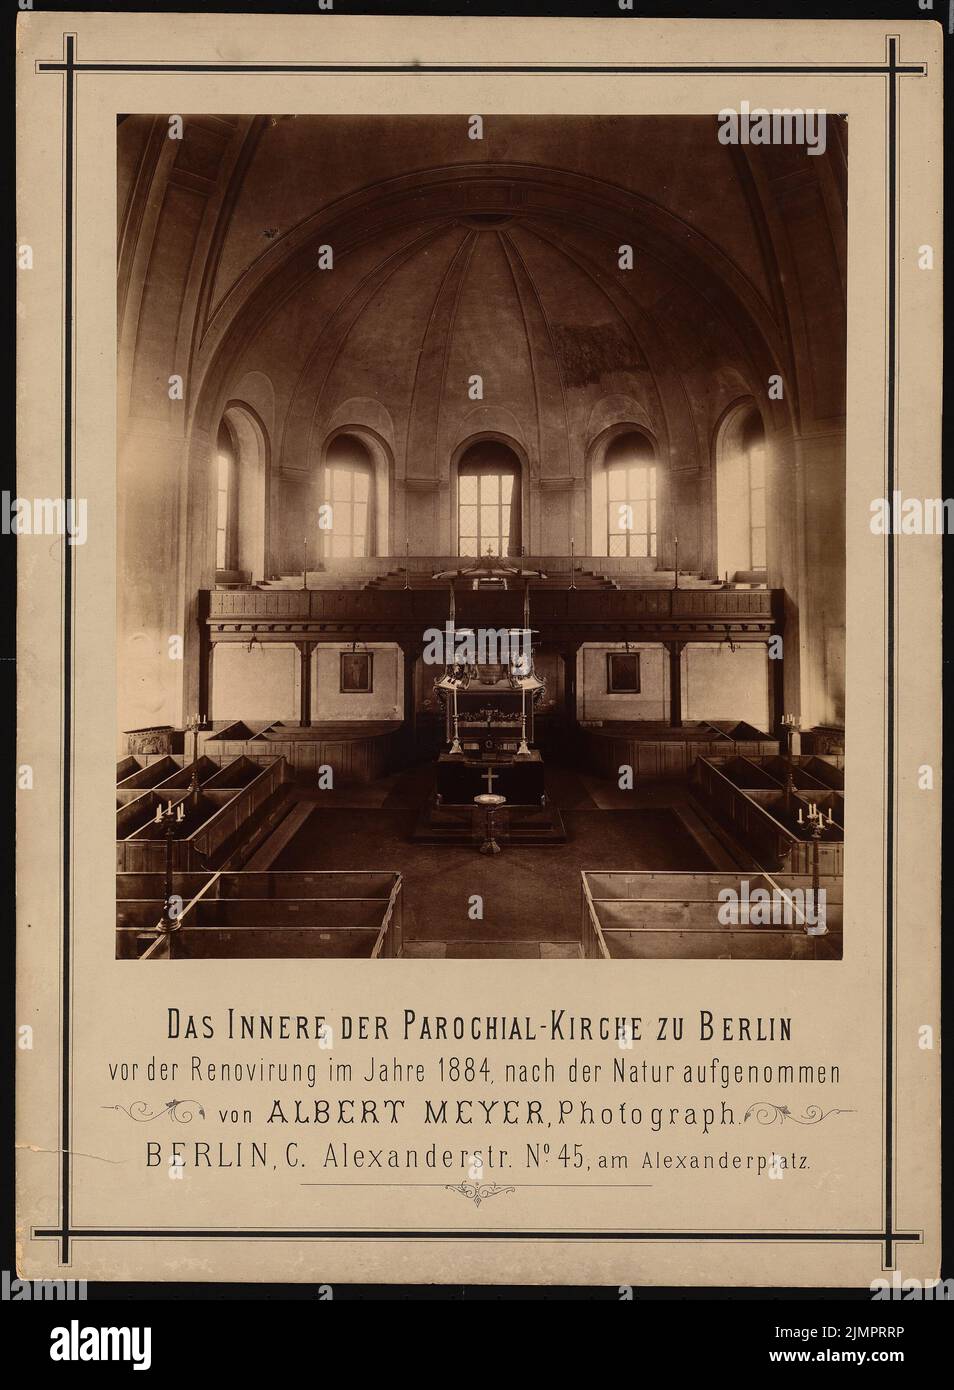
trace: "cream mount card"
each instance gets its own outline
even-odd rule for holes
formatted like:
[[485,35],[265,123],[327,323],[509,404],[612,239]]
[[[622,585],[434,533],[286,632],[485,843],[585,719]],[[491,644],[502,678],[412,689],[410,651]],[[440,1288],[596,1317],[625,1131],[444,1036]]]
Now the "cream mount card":
[[[526,21],[31,14],[18,27],[19,494],[7,507],[19,554],[17,1145],[20,1275],[26,1278],[857,1286],[936,1280],[939,1266],[940,640],[941,29],[931,24]],[[531,635],[517,656],[465,649],[485,633]],[[431,662],[427,643],[450,622],[454,648]]]

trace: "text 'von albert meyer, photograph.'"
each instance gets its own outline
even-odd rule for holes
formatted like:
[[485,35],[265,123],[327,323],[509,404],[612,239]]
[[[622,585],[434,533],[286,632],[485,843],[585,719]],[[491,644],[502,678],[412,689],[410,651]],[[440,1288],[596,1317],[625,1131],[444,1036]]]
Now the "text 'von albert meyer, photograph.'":
[[117,957],[143,961],[254,957],[823,960],[841,959],[844,825],[847,122],[836,114],[741,112],[713,116],[337,116],[129,115],[118,119]]

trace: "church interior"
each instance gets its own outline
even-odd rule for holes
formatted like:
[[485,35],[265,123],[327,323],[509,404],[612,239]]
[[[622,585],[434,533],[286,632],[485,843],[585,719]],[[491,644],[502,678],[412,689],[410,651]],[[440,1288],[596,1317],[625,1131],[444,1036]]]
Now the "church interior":
[[[130,115],[118,121],[117,956],[132,960],[261,957],[600,959],[828,959],[840,957],[844,841],[846,123],[829,115],[825,149],[722,144],[715,116],[461,116]],[[719,920],[719,890],[745,882],[778,893],[793,912],[772,923]],[[824,888],[828,922],[813,927],[802,905]]]

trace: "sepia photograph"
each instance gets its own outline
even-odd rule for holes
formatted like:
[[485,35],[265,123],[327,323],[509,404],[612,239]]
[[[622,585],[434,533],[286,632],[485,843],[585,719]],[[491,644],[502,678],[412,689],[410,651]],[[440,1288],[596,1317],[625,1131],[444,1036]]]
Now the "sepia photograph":
[[[336,13],[332,0],[282,13],[22,13],[18,20],[17,481],[0,508],[17,564],[16,1243],[2,1272],[4,1299],[47,1302],[50,1361],[110,1360],[158,1370],[182,1357],[183,1310],[196,1301],[195,1366],[295,1345],[300,1302],[584,1300],[626,1304],[663,1359],[710,1373],[715,1355],[763,1374],[778,1362],[927,1363],[922,1331],[900,1302],[951,1301],[941,1208],[942,544],[954,521],[942,471],[942,76],[951,51],[937,13],[823,21],[808,13],[666,19],[620,0],[593,18],[511,16]],[[730,1355],[726,1307],[746,1309]],[[239,1317],[253,1299],[277,1324]]]
[[252,957],[840,960],[845,810],[847,120],[840,115],[743,104],[702,116],[127,115],[117,118],[118,243],[116,957],[143,961]]

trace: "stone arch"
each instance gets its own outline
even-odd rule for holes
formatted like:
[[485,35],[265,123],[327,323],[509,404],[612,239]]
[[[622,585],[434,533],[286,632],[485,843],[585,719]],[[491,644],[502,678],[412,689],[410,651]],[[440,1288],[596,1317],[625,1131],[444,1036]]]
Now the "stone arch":
[[[249,573],[253,583],[260,582],[268,572],[268,534],[270,479],[270,450],[268,433],[259,413],[244,400],[231,399],[223,409],[221,423],[227,427],[232,440],[236,466],[237,510],[235,545],[235,569]],[[211,484],[215,485],[215,469],[211,473]]]
[[515,435],[494,429],[481,429],[466,435],[453,449],[450,461],[450,539],[451,549],[454,554],[459,553],[458,505],[459,491],[459,470],[462,459],[476,445],[487,440],[501,445],[513,455],[517,465],[520,484],[520,543],[522,551],[526,552],[529,527],[530,462],[526,447]]
[[611,444],[627,435],[635,435],[646,441],[652,450],[657,470],[657,551],[656,562],[658,567],[665,556],[668,561],[671,501],[669,461],[661,451],[656,433],[644,422],[645,412],[639,409],[633,413],[640,415],[641,419],[620,419],[604,428],[590,440],[585,458],[586,510],[587,535],[592,554],[605,556],[609,553],[604,524],[606,512],[606,456]]
[[744,476],[746,431],[757,428],[766,447],[767,441],[764,418],[754,397],[747,395],[734,400],[722,413],[713,432],[712,459],[713,519],[715,535],[716,573],[724,575],[749,570],[753,567],[750,545],[751,518],[748,476]]
[[350,411],[339,410],[335,412],[340,421],[328,430],[314,454],[317,462],[317,483],[320,490],[330,448],[336,440],[346,437],[355,438],[364,446],[371,464],[373,484],[371,544],[369,550],[371,557],[394,554],[393,518],[391,502],[394,469],[393,450],[382,433],[357,420]]

